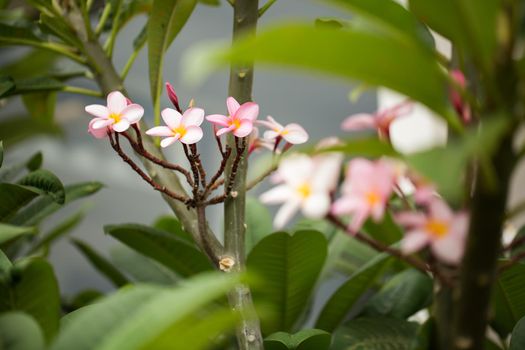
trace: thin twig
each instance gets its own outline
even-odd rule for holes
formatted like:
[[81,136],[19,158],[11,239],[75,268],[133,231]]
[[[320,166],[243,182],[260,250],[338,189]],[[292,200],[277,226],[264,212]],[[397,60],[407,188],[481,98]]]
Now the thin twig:
[[511,251],[513,249],[520,246],[525,243],[525,236],[521,236],[514,239],[511,243],[504,247],[502,249],[503,252]]
[[230,175],[225,191],[225,197],[229,196],[235,182],[238,166],[243,157],[244,151],[246,146],[246,142],[245,138],[243,138],[239,141],[240,140],[236,137],[235,141],[236,145],[236,156],[233,162]]
[[499,266],[498,270],[498,274],[500,274],[507,270],[513,266],[521,261],[521,260],[525,259],[525,251],[523,252],[521,252],[513,256],[507,261]]
[[207,187],[206,178],[206,173],[204,169],[200,158],[200,154],[197,151],[197,146],[196,144],[192,144],[191,146],[190,144],[190,149],[200,176],[200,179],[202,187]]
[[220,166],[218,170],[211,179],[210,182],[206,187],[204,191],[203,197],[206,198],[213,190],[219,186],[220,186],[219,181],[217,181],[224,172],[227,162],[231,154],[232,150],[229,146],[227,146],[221,162]]
[[252,189],[275,171],[277,170],[279,162],[275,162],[273,165],[264,172],[252,180],[247,184],[246,189],[247,191]]
[[277,0],[268,0],[258,11],[258,16],[261,17]]
[[183,143],[183,146],[184,152],[189,163],[193,174],[193,187],[192,185],[193,195],[193,196],[196,201],[199,197],[198,188],[199,190],[199,172],[196,166],[193,156],[191,155],[187,145]]

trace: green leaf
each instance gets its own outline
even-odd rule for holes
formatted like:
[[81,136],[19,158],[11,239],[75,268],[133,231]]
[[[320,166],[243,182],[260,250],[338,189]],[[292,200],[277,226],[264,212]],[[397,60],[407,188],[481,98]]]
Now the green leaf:
[[19,209],[23,207],[33,199],[37,197],[39,193],[29,188],[24,187],[17,185],[6,183],[0,183],[0,221],[4,221],[16,213]]
[[160,97],[162,89],[163,75],[163,66],[164,54],[187,21],[196,5],[196,0],[154,0],[149,18],[155,19],[148,21],[147,29],[149,74],[152,100],[155,107],[155,111],[160,112]]
[[2,250],[0,250],[0,278],[4,278],[1,276],[7,274],[10,269],[12,266],[12,264],[8,257],[6,256]]
[[400,157],[399,153],[393,149],[393,147],[388,143],[380,140],[376,137],[369,138],[354,138],[343,141],[341,145],[325,148],[320,152],[341,152],[352,157],[361,157],[378,158],[384,156],[392,157],[396,158]]
[[15,310],[23,311],[34,317],[39,324],[43,332],[47,343],[54,337],[58,330],[60,309],[60,297],[57,282],[52,268],[50,264],[44,260],[39,258],[32,258],[19,261],[12,266],[8,275],[0,278],[0,312]]
[[[55,136],[61,133],[60,127],[41,122],[25,116],[16,116],[12,117],[6,118],[0,122],[0,138],[4,141],[6,145],[10,146],[23,141],[36,135],[51,135]],[[31,125],[31,128],[26,126]]]
[[290,331],[307,305],[326,258],[327,250],[327,242],[323,235],[316,231],[299,231],[292,236],[284,232],[274,233],[262,239],[252,250],[247,259],[247,268],[249,272],[254,274],[264,281],[264,288],[254,290],[254,298],[257,303],[266,302],[270,305],[275,306],[275,317],[261,320],[263,331],[268,334],[279,330]]
[[317,329],[306,329],[293,334],[282,332],[273,333],[264,339],[264,345],[266,350],[284,350],[288,349],[293,350],[326,350],[330,347],[331,337],[330,333]]
[[172,216],[165,215],[160,217],[156,219],[153,225],[154,228],[168,232],[173,234],[179,238],[193,245],[195,245],[191,234],[184,230],[180,222],[176,217]]
[[32,78],[28,78],[20,79],[14,81],[15,88],[10,90],[0,97],[6,97],[15,95],[32,93],[43,92],[58,91],[64,89],[64,84],[60,81],[56,79],[52,78],[44,77],[36,77]]
[[155,260],[167,267],[179,275],[185,277],[191,276],[201,272],[209,270],[212,268],[211,264],[201,251],[192,245],[174,235],[146,226],[134,224],[125,224],[123,225],[113,225],[104,227],[105,232],[138,252]]
[[0,223],[0,245],[8,242],[12,240],[21,236],[28,235],[36,234],[37,231],[35,227],[23,227],[11,225]]
[[331,348],[341,350],[359,350],[363,349],[370,350],[383,350],[387,349],[398,350],[405,350],[410,349],[416,337],[418,328],[417,324],[397,319],[381,318],[359,318],[350,321],[336,331],[333,336],[334,341]]
[[3,350],[44,350],[45,348],[43,335],[38,325],[32,317],[22,312],[8,312],[0,315],[0,342]]
[[[222,296],[236,284],[240,282],[237,275],[227,275],[217,272],[200,275],[189,280],[185,284],[175,288],[168,288],[148,286],[132,286],[122,289],[116,293],[86,308],[76,311],[76,315],[67,322],[51,350],[92,350],[126,349],[128,350],[149,348],[147,345],[153,342],[173,325],[200,310],[206,305]],[[186,339],[189,343],[192,339]]]
[[[3,79],[8,78],[9,80],[33,77],[42,75],[50,72],[50,69],[53,68],[56,61],[59,56],[55,53],[47,50],[34,49],[29,52],[15,61],[6,65],[0,66],[0,75],[4,75],[6,77],[0,79],[0,86],[2,83]],[[0,95],[3,94],[0,88]],[[14,88],[14,81],[13,86]]]
[[55,175],[48,171],[43,169],[39,169],[30,173],[21,179],[18,183],[23,186],[27,186],[51,197],[56,203],[61,204],[65,204],[65,190],[63,185],[59,179]]
[[322,329],[331,332],[342,322],[348,313],[356,304],[366,291],[370,289],[375,282],[384,272],[391,260],[391,256],[382,253],[356,271],[330,298],[324,306],[316,322],[316,328]]
[[73,297],[67,304],[67,310],[71,312],[92,304],[105,296],[103,293],[97,290],[91,289],[87,289],[80,292]]
[[392,277],[386,284],[384,284],[380,291],[369,300],[363,314],[367,316],[384,316],[402,319],[406,319],[430,304],[432,297],[433,282],[431,278],[414,269],[408,269]]
[[319,28],[304,24],[288,24],[273,27],[261,32],[255,37],[250,37],[237,41],[229,51],[225,52],[223,48],[217,49],[209,46],[199,48],[187,56],[187,71],[189,79],[197,79],[218,66],[229,62],[246,63],[255,60],[262,63],[313,70],[347,79],[358,80],[371,86],[386,86],[426,105],[448,120],[452,126],[460,128],[459,122],[448,101],[446,75],[429,50],[411,46],[385,35],[353,28],[342,30]]
[[40,93],[35,93],[22,95],[22,99],[26,108],[30,115],[33,119],[37,119],[45,123],[53,124],[55,108],[56,98],[56,93],[48,92],[44,92]]
[[21,41],[28,42],[38,42],[42,39],[36,35],[34,30],[30,26],[16,25],[9,25],[4,23],[0,23],[0,46],[4,44],[12,44],[17,43]]
[[33,171],[39,169],[41,166],[43,161],[43,157],[41,152],[37,152],[28,159],[23,162],[12,164],[0,171],[0,182],[7,182],[15,180],[22,173],[26,170]]
[[525,317],[524,317],[519,320],[519,321],[514,328],[512,332],[511,340],[509,350],[518,350],[525,349]]
[[400,240],[403,236],[403,232],[402,230],[393,219],[392,215],[388,212],[386,212],[382,221],[383,222],[377,223],[372,220],[367,220],[363,228],[363,231],[368,234],[375,239],[388,245],[394,244]]
[[487,69],[491,69],[491,64],[494,54],[496,48],[497,18],[500,8],[500,0],[488,0],[481,2],[474,0],[444,0],[438,1],[416,0],[410,0],[410,10],[433,29],[452,41],[455,47],[459,48],[464,53],[468,53],[471,58],[478,61]]
[[521,264],[516,264],[502,273],[497,280],[492,297],[493,318],[491,322],[492,327],[504,338],[511,333],[513,329],[520,319],[525,316],[525,265]]
[[210,6],[220,6],[220,0],[198,0],[199,2],[199,3]]
[[104,257],[97,252],[87,244],[77,239],[71,239],[71,241],[79,250],[90,262],[95,268],[107,278],[117,287],[121,287],[125,285],[129,284],[128,279],[116,268]]
[[0,76],[0,97],[8,93],[15,88],[15,84],[12,78],[5,76]]
[[272,217],[267,207],[254,197],[248,196],[246,199],[246,216],[245,220],[246,228],[245,238],[246,248],[248,252],[263,238],[273,232]]

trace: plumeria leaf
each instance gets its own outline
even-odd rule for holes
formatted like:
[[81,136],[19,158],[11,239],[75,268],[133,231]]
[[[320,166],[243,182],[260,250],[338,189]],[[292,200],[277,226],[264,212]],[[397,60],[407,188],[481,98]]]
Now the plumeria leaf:
[[[92,304],[104,296],[103,292],[93,289],[87,289],[83,290],[72,297],[70,299],[66,304],[68,311],[72,312],[81,308]],[[63,325],[62,318],[61,323],[61,328]]]
[[61,204],[65,204],[65,190],[63,185],[60,181],[55,175],[48,171],[43,169],[39,169],[30,173],[24,177],[18,182],[20,185],[29,187],[38,191],[43,194],[49,195],[56,203]]
[[378,139],[377,137],[373,137],[369,138],[357,138],[345,140],[339,145],[325,148],[320,152],[341,152],[349,156],[354,157],[360,156],[361,157],[378,158],[383,156],[394,157],[400,157],[399,153],[393,149],[391,145]]
[[56,100],[56,93],[52,92],[42,92],[40,93],[36,93],[26,94],[22,95],[22,99],[26,108],[30,115],[34,119],[38,119],[44,123],[48,123],[52,124],[54,119],[55,106]]
[[511,340],[509,350],[517,350],[524,349],[525,347],[525,317],[524,317],[519,320],[519,321],[514,328],[512,332]]
[[4,183],[0,183],[0,221],[4,221],[15,214],[19,209],[23,207],[33,199],[37,197],[40,194],[38,192],[32,189],[17,185],[13,184]]
[[153,225],[154,228],[168,232],[173,234],[179,238],[193,245],[195,245],[191,234],[184,230],[180,222],[176,217],[172,216],[165,215],[160,217],[156,219]]
[[15,88],[8,91],[1,97],[6,97],[14,95],[25,94],[30,93],[41,92],[58,91],[64,89],[64,84],[60,81],[56,79],[52,78],[44,77],[37,77],[35,78],[26,78],[22,79],[14,80]]
[[15,84],[12,78],[11,78],[7,76],[0,76],[0,97],[1,97],[7,94],[15,88]]
[[[0,67],[0,75],[4,75],[6,77],[0,79],[0,86],[1,82],[7,79],[11,80],[16,79],[28,78],[38,76],[44,74],[49,74],[54,67],[58,57],[60,56],[55,53],[47,50],[35,49],[29,52],[15,61],[7,64]],[[0,96],[3,94],[0,88]],[[13,88],[14,86],[14,80],[13,82]]]
[[392,215],[388,212],[386,212],[381,222],[377,223],[372,220],[368,220],[363,227],[363,231],[368,234],[375,239],[389,245],[398,242],[403,236],[403,232],[402,230],[393,219]]
[[104,257],[83,241],[76,239],[72,239],[71,241],[77,248],[90,262],[95,268],[107,278],[117,287],[121,287],[129,283],[128,279],[112,264]]
[[22,236],[28,235],[32,235],[37,233],[36,227],[23,227],[0,223],[0,245],[4,244],[12,240]]
[[280,330],[287,331],[291,330],[298,318],[304,311],[305,306],[307,306],[318,277],[325,261],[327,252],[327,242],[323,235],[316,231],[298,231],[292,236],[284,232],[274,233],[263,238],[252,250],[247,259],[247,268],[249,272],[254,274],[264,281],[264,288],[254,290],[254,298],[257,303],[266,303],[276,307],[274,316],[262,321],[263,332],[270,333]]
[[273,333],[264,339],[264,345],[266,350],[325,350],[329,349],[331,340],[331,334],[325,331],[317,329],[306,329],[293,334],[282,332]]
[[[13,145],[21,142],[36,135],[51,135],[55,136],[61,134],[61,128],[58,126],[36,120],[25,115],[21,115],[17,116],[12,116],[0,121],[0,138],[4,141],[6,145]],[[28,129],[27,125],[32,125]]]
[[23,311],[32,316],[39,324],[43,332],[46,342],[50,341],[58,331],[60,308],[60,297],[57,282],[52,268],[50,264],[44,260],[39,258],[32,258],[18,261],[11,268],[8,274],[0,277],[0,312],[15,310]]
[[174,272],[181,276],[187,277],[205,271],[210,270],[212,267],[207,258],[193,245],[188,243],[172,234],[146,226],[134,224],[125,224],[123,225],[111,225],[104,228],[105,232],[138,252],[155,260],[167,267]]
[[375,282],[383,273],[392,260],[390,256],[383,253],[379,255],[356,271],[330,298],[324,306],[316,322],[316,328],[322,329],[331,332],[340,324],[357,303],[361,296],[372,287]]
[[45,348],[44,338],[41,330],[39,326],[31,316],[22,312],[7,312],[0,315],[0,342],[3,350],[44,350]]
[[246,199],[246,239],[245,237],[246,248],[248,252],[263,238],[273,232],[272,221],[272,217],[267,207],[258,200],[256,198],[248,196]]

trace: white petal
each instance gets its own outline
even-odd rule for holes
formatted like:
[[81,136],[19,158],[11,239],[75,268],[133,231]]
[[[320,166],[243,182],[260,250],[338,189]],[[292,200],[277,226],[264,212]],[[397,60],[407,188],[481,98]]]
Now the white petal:
[[401,243],[401,249],[404,254],[411,254],[422,249],[426,245],[429,243],[429,236],[423,231],[415,230],[407,233],[403,239]]
[[268,191],[262,194],[260,197],[261,202],[267,204],[273,204],[280,203],[284,202],[288,200],[294,195],[294,191],[290,186],[286,185],[279,185]]
[[119,132],[123,132],[127,130],[129,128],[130,124],[127,120],[123,119],[117,123],[112,126],[114,131]]
[[292,144],[301,144],[307,142],[309,137],[308,134],[300,125],[293,123],[294,124],[289,124],[284,128],[283,137],[286,141]]
[[92,128],[95,129],[101,129],[113,124],[115,120],[111,119],[99,119],[94,122],[93,121]]
[[125,119],[131,124],[138,122],[142,117],[144,114],[144,109],[141,105],[135,104],[130,104],[123,109],[121,113],[121,118]]
[[120,114],[124,109],[127,105],[127,100],[125,96],[120,92],[118,91],[114,91],[107,95],[107,105],[110,112],[116,114]]
[[285,182],[294,186],[299,186],[303,184],[309,180],[315,168],[313,160],[310,157],[303,154],[297,154],[284,159],[281,163],[278,169],[279,174]]
[[193,144],[201,140],[203,136],[203,134],[202,129],[198,126],[190,126],[186,128],[186,132],[183,137],[180,138],[181,142],[185,143],[186,144]]
[[432,241],[431,249],[438,259],[446,263],[453,264],[459,264],[463,255],[465,243],[463,238],[455,235],[450,234],[446,236],[433,242]]
[[179,112],[174,109],[170,108],[166,108],[162,110],[161,114],[162,118],[166,124],[169,128],[173,129],[177,128],[180,124],[181,122],[182,116]]
[[319,219],[325,217],[328,212],[330,208],[330,196],[326,193],[317,193],[310,196],[303,202],[302,207],[302,211],[304,215],[309,218]]
[[162,140],[160,144],[162,148],[168,147],[169,146],[174,143],[178,140],[178,137],[167,137]]
[[283,205],[279,210],[274,220],[274,227],[277,229],[282,229],[286,224],[286,223],[290,221],[300,207],[301,201],[296,198],[292,198]]
[[156,126],[158,127],[154,127],[146,131],[146,133],[147,135],[156,136],[166,137],[173,136],[173,131],[169,128],[165,126]]
[[183,113],[182,119],[182,123],[187,126],[200,126],[202,123],[204,119],[204,115],[205,113],[203,109],[199,108],[191,108],[187,110]]
[[102,105],[94,104],[85,107],[85,111],[90,114],[96,117],[107,119],[110,115],[110,113],[107,107]]

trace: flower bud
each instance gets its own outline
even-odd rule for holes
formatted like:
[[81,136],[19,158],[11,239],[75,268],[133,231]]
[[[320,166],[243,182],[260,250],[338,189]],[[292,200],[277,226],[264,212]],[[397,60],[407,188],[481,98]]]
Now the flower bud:
[[170,100],[177,110],[178,111],[180,112],[181,110],[179,104],[178,96],[177,96],[175,91],[172,85],[168,82],[167,81],[165,85],[166,87],[167,93]]

